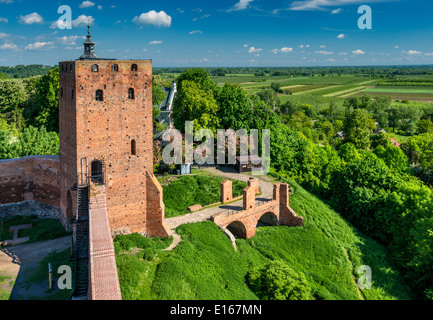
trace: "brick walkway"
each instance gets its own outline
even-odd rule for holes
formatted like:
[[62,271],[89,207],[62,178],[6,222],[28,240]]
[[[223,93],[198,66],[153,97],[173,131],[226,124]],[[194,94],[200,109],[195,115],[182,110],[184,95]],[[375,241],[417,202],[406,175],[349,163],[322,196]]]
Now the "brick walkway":
[[91,198],[90,203],[89,233],[90,251],[90,287],[89,298],[92,300],[122,300],[115,258],[114,246],[113,245],[106,206],[106,198],[104,193]]

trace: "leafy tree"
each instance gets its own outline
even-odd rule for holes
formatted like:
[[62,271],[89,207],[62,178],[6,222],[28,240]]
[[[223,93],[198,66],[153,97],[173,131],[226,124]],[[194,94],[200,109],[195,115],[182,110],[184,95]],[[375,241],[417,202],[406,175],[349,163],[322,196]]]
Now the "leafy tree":
[[289,125],[293,128],[300,131],[301,129],[306,127],[311,129],[312,127],[313,129],[314,124],[313,120],[309,117],[302,111],[296,111],[291,117],[289,121]]
[[219,108],[215,99],[212,91],[201,88],[199,83],[187,80],[184,80],[174,104],[173,117],[175,127],[184,133],[185,121],[193,121],[194,125],[194,132],[202,128],[210,129],[215,135],[218,128],[219,130],[219,119],[217,115],[219,110]]
[[286,264],[285,262],[276,260],[270,262],[262,268],[255,268],[251,270],[248,276],[249,283],[253,290],[261,300],[312,300],[312,295],[311,288],[303,273],[297,273]]
[[346,143],[344,144],[343,144],[339,147],[338,154],[345,163],[347,163],[360,159],[360,156],[357,149],[356,148],[352,143]]
[[391,141],[391,137],[386,132],[382,131],[381,131],[377,134],[372,136],[371,139],[371,147],[374,149],[378,147],[379,146],[383,146],[381,147],[386,148],[392,144]]
[[225,129],[234,129],[232,130],[244,129],[248,130],[251,129],[253,113],[252,105],[244,90],[239,85],[227,83],[223,88],[216,93],[215,98],[219,108],[219,112],[218,116],[220,120],[221,127]]
[[321,124],[321,128],[326,135],[327,139],[331,142],[334,138],[337,132],[336,131],[334,127],[331,122],[327,121],[325,121]]
[[422,110],[419,107],[411,105],[402,105],[399,109],[399,120],[398,127],[400,130],[414,132],[416,131],[417,124],[418,122],[421,118],[423,114]]
[[275,91],[271,89],[265,89],[256,94],[260,99],[272,108],[272,110],[276,110],[280,107],[281,103]]
[[59,72],[58,67],[49,71],[47,74],[36,80],[34,91],[34,95],[27,104],[25,115],[30,125],[38,127],[44,126],[48,131],[59,132]]
[[379,145],[374,151],[375,154],[381,159],[382,159],[389,168],[398,172],[407,172],[409,168],[408,158],[400,148],[390,144],[385,147],[383,145]]
[[429,119],[423,119],[417,122],[417,134],[429,133],[433,132],[433,122]]
[[426,133],[411,137],[407,142],[403,143],[402,148],[409,159],[410,163],[416,165],[420,165],[425,171],[433,170],[433,133]]
[[281,88],[281,84],[276,82],[272,82],[274,83],[271,83],[271,89],[275,91],[275,93],[280,94],[278,93],[283,93],[283,90]]
[[356,109],[349,114],[345,120],[343,129],[345,134],[344,143],[352,143],[356,148],[361,149],[368,149],[370,146],[370,131],[371,127],[370,120],[369,116],[365,110],[361,109]]
[[183,82],[185,81],[189,81],[197,83],[202,90],[209,91],[215,91],[216,89],[216,85],[210,78],[209,74],[204,69],[200,68],[193,68],[182,72],[176,80],[177,86],[178,91],[181,92],[183,88]]
[[36,155],[59,155],[59,137],[57,133],[53,132],[47,132],[45,127],[37,128],[30,126],[23,131],[19,138],[19,147],[20,157]]
[[24,104],[29,97],[28,93],[26,89],[24,81],[20,79],[4,79],[0,81],[0,114],[3,114],[8,123],[12,124],[17,130],[21,131],[25,127],[25,122],[23,116],[23,108]]
[[4,130],[0,130],[0,159],[7,159],[18,158],[19,156],[19,147],[17,141],[16,143],[16,138],[13,137],[10,132]]

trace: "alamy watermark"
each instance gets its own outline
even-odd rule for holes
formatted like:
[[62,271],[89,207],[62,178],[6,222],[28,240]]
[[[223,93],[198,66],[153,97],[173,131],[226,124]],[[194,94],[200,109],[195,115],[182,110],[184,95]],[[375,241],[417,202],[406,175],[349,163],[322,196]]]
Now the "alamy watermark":
[[[264,129],[260,131],[256,129],[251,129],[248,135],[245,129],[236,130],[230,129],[220,129],[216,131],[217,143],[216,147],[217,151],[216,161],[218,165],[235,164],[237,160],[237,152],[239,148],[239,161],[240,165],[247,165],[252,164],[252,175],[267,174],[270,168],[270,129]],[[200,165],[208,164],[215,165],[215,133],[208,129],[200,129],[193,133],[193,122],[187,121],[185,124],[185,141],[183,141],[183,135],[176,129],[170,129],[165,131],[162,136],[162,140],[169,143],[164,147],[162,155],[163,162],[168,165],[175,164],[193,164],[194,162]],[[261,138],[261,148],[262,154],[260,158],[259,154],[259,138]],[[202,143],[194,149],[194,143]]]
[[370,6],[366,5],[363,5],[358,8],[358,14],[363,14],[358,20],[358,28],[362,30],[368,29],[371,30],[372,28],[372,10]]
[[358,280],[358,286],[361,290],[370,289],[372,288],[372,272],[371,267],[370,267],[366,265],[363,265],[358,268],[357,273],[361,275]]

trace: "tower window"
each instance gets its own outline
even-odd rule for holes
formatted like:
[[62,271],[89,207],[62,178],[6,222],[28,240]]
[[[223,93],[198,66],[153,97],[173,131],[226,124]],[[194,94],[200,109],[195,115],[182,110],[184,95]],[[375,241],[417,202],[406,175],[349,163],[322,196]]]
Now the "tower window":
[[73,100],[75,97],[74,89],[73,91],[72,89],[71,96]]
[[130,100],[134,100],[135,98],[135,93],[133,88],[129,88],[131,89],[128,89],[128,99]]
[[97,90],[96,93],[96,98],[95,96],[96,101],[103,101],[103,91],[101,90]]
[[98,72],[99,68],[97,64],[94,64],[94,66],[93,64],[91,68],[92,72]]
[[137,141],[133,140],[131,142],[131,153],[132,155],[136,155],[137,154],[136,151],[136,142]]
[[112,71],[114,72],[118,72],[119,70],[118,66],[119,65],[116,64],[112,65]]
[[132,64],[131,67],[131,71],[138,71],[138,67],[137,64]]

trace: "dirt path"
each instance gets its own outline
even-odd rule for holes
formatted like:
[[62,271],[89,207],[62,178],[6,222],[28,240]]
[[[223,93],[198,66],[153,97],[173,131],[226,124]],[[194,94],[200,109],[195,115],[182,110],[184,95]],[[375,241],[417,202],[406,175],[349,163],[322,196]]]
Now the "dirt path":
[[19,299],[26,296],[39,296],[45,292],[46,288],[41,289],[37,286],[31,286],[27,289],[23,286],[25,282],[26,276],[38,267],[38,263],[47,255],[56,250],[59,252],[65,250],[70,247],[70,236],[62,238],[43,242],[24,245],[6,247],[0,251],[0,271],[5,274],[11,277],[15,282],[10,299]]

